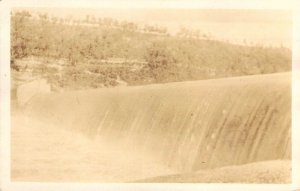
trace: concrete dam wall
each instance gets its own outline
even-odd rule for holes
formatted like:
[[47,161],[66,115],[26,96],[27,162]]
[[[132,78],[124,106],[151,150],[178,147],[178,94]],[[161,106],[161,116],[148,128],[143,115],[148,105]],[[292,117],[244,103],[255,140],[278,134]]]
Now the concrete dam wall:
[[58,93],[47,93],[34,96],[23,111],[27,116],[64,128],[82,133],[94,139],[106,139],[119,144],[135,147],[143,153],[144,151],[156,157],[163,164],[183,172],[214,168],[231,165],[236,165],[259,161],[281,159],[291,159],[291,73],[286,73],[210,80],[129,87]]

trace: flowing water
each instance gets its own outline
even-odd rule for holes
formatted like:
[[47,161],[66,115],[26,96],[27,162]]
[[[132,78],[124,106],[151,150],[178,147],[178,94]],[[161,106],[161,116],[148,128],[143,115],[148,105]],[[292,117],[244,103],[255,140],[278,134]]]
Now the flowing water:
[[[280,74],[262,75],[190,82],[186,82],[95,90],[40,94],[35,96],[22,110],[22,116],[26,116],[26,119],[39,121],[38,129],[49,129],[49,125],[53,126],[51,133],[57,127],[61,131],[71,132],[85,137],[90,143],[81,142],[90,146],[84,147],[85,152],[78,152],[79,155],[97,149],[97,155],[93,154],[90,158],[80,163],[91,163],[98,165],[92,156],[108,159],[101,165],[127,169],[116,171],[107,169],[97,173],[105,181],[125,181],[134,180],[174,173],[182,173],[261,161],[291,159],[291,73],[282,73]],[[13,169],[17,172],[19,149],[15,149],[17,145],[21,147],[23,130],[15,130],[15,137],[13,137],[13,150],[12,157],[16,156],[13,162]],[[12,122],[14,129],[20,129],[20,120],[13,118]],[[64,156],[63,151],[57,151],[53,158],[59,155]],[[76,142],[79,138],[74,136],[68,140]],[[78,178],[82,180],[100,180],[91,178]],[[112,179],[106,178],[111,173],[115,173]],[[45,132],[42,136],[41,139],[48,139]],[[100,147],[91,146],[98,143]],[[39,149],[56,149],[42,147]],[[125,177],[129,173],[134,175]],[[55,176],[58,180],[62,176]],[[52,141],[54,146],[56,141]]]

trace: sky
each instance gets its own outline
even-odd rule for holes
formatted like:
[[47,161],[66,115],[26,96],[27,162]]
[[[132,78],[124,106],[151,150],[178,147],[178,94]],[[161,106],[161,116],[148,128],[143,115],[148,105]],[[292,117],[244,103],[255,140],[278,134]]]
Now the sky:
[[122,20],[132,21],[141,24],[152,24],[167,27],[171,33],[175,33],[182,27],[201,31],[203,33],[208,34],[220,40],[229,41],[233,43],[243,43],[246,41],[248,44],[270,46],[283,46],[291,48],[292,42],[292,15],[291,11],[285,10],[243,9],[199,9],[158,8],[149,9],[145,8],[114,8],[116,9],[108,8],[95,9],[81,8],[25,8],[28,10],[35,12],[44,12],[56,16],[62,17],[85,18],[86,15],[93,15],[96,17],[109,17]]

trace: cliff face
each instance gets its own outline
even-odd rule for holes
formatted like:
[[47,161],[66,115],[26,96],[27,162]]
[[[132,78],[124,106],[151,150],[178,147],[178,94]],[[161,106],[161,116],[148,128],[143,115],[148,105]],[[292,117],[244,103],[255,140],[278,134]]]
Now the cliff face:
[[242,164],[259,161],[291,158],[291,73],[282,73],[280,74],[262,75],[190,82],[185,82],[133,87],[125,87],[95,90],[40,94],[33,97],[24,110],[25,114],[33,118],[64,128],[80,132],[95,139],[106,139],[116,143],[132,145],[142,152],[150,153],[158,159],[165,165],[180,171],[194,171],[202,169],[209,169],[224,166]]

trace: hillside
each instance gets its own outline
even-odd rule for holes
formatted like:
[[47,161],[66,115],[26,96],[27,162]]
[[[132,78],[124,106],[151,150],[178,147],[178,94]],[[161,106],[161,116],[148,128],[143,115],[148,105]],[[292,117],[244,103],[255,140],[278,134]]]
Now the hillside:
[[53,91],[113,87],[126,84],[130,86],[148,84],[220,78],[234,76],[287,72],[291,70],[291,52],[288,48],[280,47],[270,47],[242,45],[236,45],[225,42],[218,41],[204,33],[183,28],[176,35],[171,35],[166,28],[159,26],[141,25],[128,21],[124,21],[108,18],[98,18],[89,16],[81,20],[57,18],[41,13],[35,15],[25,11],[12,13],[11,23],[11,67],[13,71],[13,77],[26,73],[36,78],[46,78],[51,85]]
[[[26,119],[20,120],[17,111],[12,121],[13,131],[12,160],[13,179],[25,180],[32,175],[35,179],[54,180],[68,180],[69,172],[73,172],[72,181],[85,180],[107,180],[120,182],[131,181],[170,174],[178,174],[194,172],[201,170],[272,160],[291,160],[291,73],[286,73],[209,80],[117,88],[40,94],[35,96],[20,113]],[[95,145],[89,150],[89,145],[82,150],[77,150],[72,144],[84,140],[79,136],[83,136]],[[61,171],[52,164],[59,164],[64,161],[71,164],[76,164],[80,161],[83,166],[63,166],[65,171]],[[69,140],[73,140],[65,146],[51,140],[58,136],[65,137]],[[83,161],[69,156],[74,156],[73,151],[79,156],[86,156],[91,157]],[[35,144],[30,142],[43,137],[44,143]],[[39,169],[33,174],[27,176],[28,170],[37,168]],[[97,155],[93,155],[98,144],[100,148]],[[265,182],[283,181],[277,178]],[[61,130],[69,133],[60,135]],[[79,175],[84,168],[85,174]],[[57,148],[52,151],[45,148]],[[105,160],[98,164],[99,159]],[[73,149],[67,149],[69,144]],[[26,160],[21,157],[27,155]],[[127,163],[132,164],[129,169]],[[44,161],[43,157],[49,158]],[[58,127],[60,130],[54,131]]]

